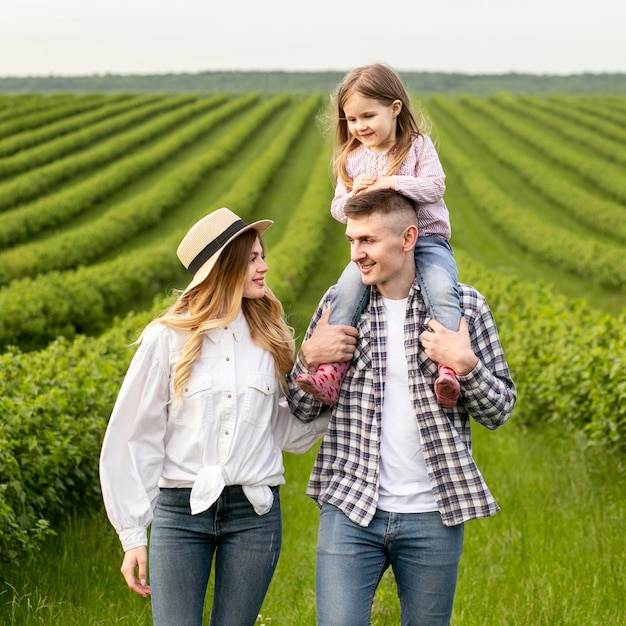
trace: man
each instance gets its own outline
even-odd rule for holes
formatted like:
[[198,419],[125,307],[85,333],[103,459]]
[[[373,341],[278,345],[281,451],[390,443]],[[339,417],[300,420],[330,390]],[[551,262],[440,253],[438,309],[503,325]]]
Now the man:
[[[290,407],[304,421],[314,420],[324,407],[294,384],[298,374],[315,369],[320,362],[351,361],[306,490],[321,508],[317,549],[316,588],[318,622],[319,626],[362,626],[369,625],[373,596],[384,571],[391,565],[397,582],[402,625],[448,625],[451,616],[462,547],[464,521],[494,515],[499,509],[471,456],[470,417],[492,430],[506,422],[517,398],[490,309],[481,295],[470,286],[460,285],[462,320],[457,333],[428,318],[416,279],[413,251],[418,235],[415,207],[407,198],[389,189],[356,196],[346,204],[346,235],[351,247],[351,259],[359,268],[363,282],[371,286],[369,303],[355,328],[328,325],[328,308],[333,288],[327,292],[313,317],[289,381]],[[460,400],[454,410],[439,407],[432,387],[441,360],[457,371],[461,388]]]

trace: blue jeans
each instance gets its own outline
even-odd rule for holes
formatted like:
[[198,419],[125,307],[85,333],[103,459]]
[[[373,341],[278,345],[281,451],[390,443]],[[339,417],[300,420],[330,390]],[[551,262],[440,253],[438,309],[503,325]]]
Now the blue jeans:
[[278,486],[273,488],[274,502],[271,511],[262,516],[257,515],[245,496],[240,486],[228,486],[211,508],[197,515],[191,515],[189,501],[190,489],[162,489],[158,497],[151,528],[149,564],[154,624],[158,626],[201,626],[206,593],[212,562],[215,555],[215,585],[210,624],[217,626],[253,626],[262,605],[279,557],[282,537],[282,521]]
[[[415,252],[416,274],[429,315],[447,328],[456,332],[459,328],[460,316],[458,281],[458,272],[451,247],[448,241],[438,236],[418,237]],[[329,322],[334,325],[347,325],[356,326],[361,314],[369,299],[369,287],[363,284],[357,267],[352,261],[345,269],[339,280],[331,302],[331,313]]]
[[316,593],[318,626],[369,626],[372,604],[376,589],[385,571],[391,566],[396,582],[400,601],[402,626],[441,626],[449,624],[452,611],[463,541],[464,526],[445,527],[439,513],[391,513],[378,510],[369,526],[362,527],[349,520],[341,510],[325,503],[321,512],[317,546]]

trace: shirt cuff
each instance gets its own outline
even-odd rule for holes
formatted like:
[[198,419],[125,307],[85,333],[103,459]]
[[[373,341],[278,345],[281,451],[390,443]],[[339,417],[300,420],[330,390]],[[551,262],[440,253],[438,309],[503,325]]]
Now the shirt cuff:
[[118,533],[124,552],[137,547],[148,545],[147,536],[147,528],[137,527],[139,528],[123,529]]
[[484,391],[490,386],[491,373],[479,358],[479,360],[473,370],[465,376],[458,375],[457,377],[461,385],[462,391],[465,397],[472,396],[484,396],[486,392]]

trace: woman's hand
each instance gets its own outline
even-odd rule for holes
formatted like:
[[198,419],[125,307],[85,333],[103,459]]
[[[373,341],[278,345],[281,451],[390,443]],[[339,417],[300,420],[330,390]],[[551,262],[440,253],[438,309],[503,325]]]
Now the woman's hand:
[[[147,550],[146,546],[142,546],[125,551],[123,562],[121,568],[121,572],[125,579],[126,583],[130,589],[142,597],[148,597],[151,593],[151,587],[146,584],[147,578]],[[137,577],[134,575],[137,569]]]

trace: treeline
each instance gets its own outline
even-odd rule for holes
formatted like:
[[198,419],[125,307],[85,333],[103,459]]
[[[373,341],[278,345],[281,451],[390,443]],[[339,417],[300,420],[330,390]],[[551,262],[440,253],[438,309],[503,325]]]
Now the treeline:
[[[257,92],[264,93],[328,93],[333,91],[345,72],[341,71],[310,72],[260,71],[209,71],[211,72],[143,75],[122,75],[112,74],[81,76],[56,76],[0,77],[0,92],[60,92],[67,91],[90,92],[142,91],[149,92],[218,92],[241,93]],[[409,90],[420,95],[441,94],[459,95],[464,94],[487,95],[503,92],[538,95],[561,94],[626,94],[626,73],[607,73],[603,74],[587,73],[562,75],[507,73],[498,75],[401,71],[401,75]]]

